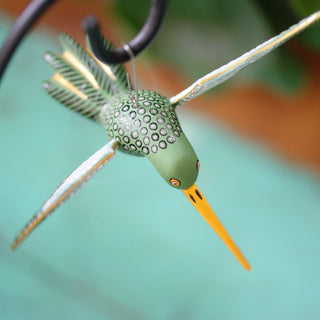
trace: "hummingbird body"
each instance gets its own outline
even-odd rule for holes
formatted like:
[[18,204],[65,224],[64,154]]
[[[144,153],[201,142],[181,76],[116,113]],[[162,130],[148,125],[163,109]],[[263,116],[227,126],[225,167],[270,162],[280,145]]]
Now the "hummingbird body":
[[199,162],[195,153],[191,145],[182,130],[174,108],[168,99],[158,93],[147,90],[140,90],[137,92],[127,92],[114,97],[102,107],[97,121],[103,126],[109,139],[117,141],[119,150],[125,153],[141,157],[145,156],[149,159],[167,183],[178,189],[190,187],[195,182],[198,175],[199,167]]
[[156,154],[170,145],[174,145],[176,141],[183,134],[176,114],[168,99],[157,93],[147,90],[139,90],[137,98],[136,92],[127,92],[119,96],[116,96],[103,106],[99,115],[98,120],[104,128],[109,139],[116,139],[119,143],[119,150],[126,153],[137,156],[147,156],[150,154]]

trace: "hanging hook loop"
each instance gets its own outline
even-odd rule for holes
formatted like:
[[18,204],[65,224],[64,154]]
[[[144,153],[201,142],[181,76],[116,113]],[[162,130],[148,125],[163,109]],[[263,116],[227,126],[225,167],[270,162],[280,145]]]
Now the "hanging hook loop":
[[[151,7],[146,22],[136,36],[132,40],[127,43],[135,57],[148,46],[152,41],[154,39],[160,28],[164,19],[169,0],[152,0]],[[103,37],[100,31],[99,23],[96,17],[92,16],[88,16],[83,22],[82,26],[87,35],[90,47],[95,56],[104,63],[109,64],[123,63],[131,59],[128,53],[123,47],[112,50],[107,50],[104,45]]]

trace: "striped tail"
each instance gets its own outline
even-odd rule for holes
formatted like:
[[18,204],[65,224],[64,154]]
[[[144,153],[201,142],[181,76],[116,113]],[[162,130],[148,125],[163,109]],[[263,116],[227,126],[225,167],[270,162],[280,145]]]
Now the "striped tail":
[[[122,92],[128,92],[128,86],[126,76],[126,72],[122,65],[107,65],[99,61],[92,53],[89,49],[83,49],[70,35],[63,33],[60,37],[60,41],[64,51],[61,55],[49,52],[44,54],[44,58],[53,69],[55,73],[53,77],[43,83],[44,89],[55,99],[70,109],[79,113],[84,116],[93,120],[96,120],[103,105],[112,97]],[[112,48],[111,44],[105,39],[105,47]]]

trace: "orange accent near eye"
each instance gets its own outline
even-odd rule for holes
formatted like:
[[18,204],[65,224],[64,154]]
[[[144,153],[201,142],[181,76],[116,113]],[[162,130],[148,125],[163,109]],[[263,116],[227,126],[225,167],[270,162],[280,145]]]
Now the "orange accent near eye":
[[196,170],[199,171],[200,169],[200,163],[198,159],[196,165]]
[[176,179],[172,178],[171,177],[170,182],[171,184],[176,187],[180,186],[180,181]]

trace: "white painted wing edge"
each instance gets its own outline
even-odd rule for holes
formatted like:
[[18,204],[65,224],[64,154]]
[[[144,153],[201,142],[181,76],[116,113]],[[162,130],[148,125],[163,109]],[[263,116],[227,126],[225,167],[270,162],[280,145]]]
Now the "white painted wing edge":
[[209,73],[195,82],[190,86],[175,96],[170,98],[170,102],[175,106],[183,104],[200,95],[210,89],[227,80],[244,67],[253,62],[259,59],[282,44],[320,19],[320,11],[318,11],[302,20],[285,31],[274,37],[273,37],[237,58],[231,61],[225,65]]
[[68,199],[88,181],[114,156],[117,144],[116,140],[112,140],[92,155],[67,177],[46,201],[38,211],[34,215],[17,237],[12,245],[12,249],[15,249],[31,232],[35,227]]

